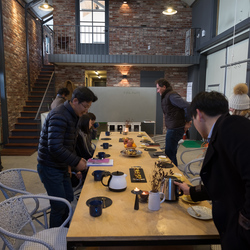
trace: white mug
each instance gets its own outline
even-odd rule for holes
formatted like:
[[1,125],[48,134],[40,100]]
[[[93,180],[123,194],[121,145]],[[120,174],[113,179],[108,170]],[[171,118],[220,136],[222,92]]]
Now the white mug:
[[[165,196],[163,192],[151,192],[150,190],[149,195],[148,204],[148,208],[151,210],[156,211],[160,209],[160,204],[165,201]],[[161,201],[161,196],[163,196],[163,197]]]

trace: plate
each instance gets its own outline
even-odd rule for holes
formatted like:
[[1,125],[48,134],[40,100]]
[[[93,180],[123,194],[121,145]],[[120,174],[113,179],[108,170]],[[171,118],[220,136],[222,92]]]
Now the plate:
[[111,138],[101,138],[101,140],[111,140]]
[[[127,154],[126,150],[122,150],[121,153],[123,156],[132,157],[136,157],[141,156],[142,152],[143,151],[137,150],[131,150],[136,152],[134,153],[136,154],[130,154],[132,155]],[[130,149],[129,151],[131,151]]]
[[95,197],[91,198],[86,201],[86,205],[89,206],[89,203],[94,200],[98,200],[103,201],[103,208],[107,208],[107,207],[111,206],[112,202],[112,201],[111,199],[107,197],[102,196],[100,197]]
[[[208,220],[212,219],[212,210],[209,208],[202,206],[191,206],[194,208],[192,209],[190,206],[187,210],[187,211],[189,214],[191,216],[198,219],[204,220]],[[193,210],[193,209],[196,209],[194,210],[202,216],[199,217],[197,216]]]
[[[109,148],[110,147],[113,145],[109,144]],[[103,147],[103,143],[102,145],[99,146]]]
[[181,198],[183,201],[188,202],[186,203],[197,204],[201,202],[198,201],[196,202],[187,198],[189,197],[186,195],[182,195]]

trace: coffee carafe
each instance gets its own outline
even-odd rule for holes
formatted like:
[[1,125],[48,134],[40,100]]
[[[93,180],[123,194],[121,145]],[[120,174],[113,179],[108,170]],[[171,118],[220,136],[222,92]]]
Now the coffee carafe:
[[179,197],[179,196],[183,195],[183,191],[179,189],[179,187],[173,183],[175,182],[173,181],[180,182],[181,182],[177,177],[173,176],[168,176],[163,179],[161,184],[160,191],[164,193],[165,197],[165,201],[177,201]]

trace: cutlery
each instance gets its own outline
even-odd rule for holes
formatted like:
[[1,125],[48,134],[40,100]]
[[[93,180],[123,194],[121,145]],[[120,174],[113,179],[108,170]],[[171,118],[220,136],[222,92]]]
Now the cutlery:
[[201,214],[199,213],[189,204],[191,208],[195,213],[195,214],[197,217],[201,217]]

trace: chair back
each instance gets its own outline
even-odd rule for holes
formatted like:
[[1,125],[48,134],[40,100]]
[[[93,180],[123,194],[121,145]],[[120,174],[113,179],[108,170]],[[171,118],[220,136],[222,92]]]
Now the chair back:
[[6,199],[14,196],[18,193],[17,190],[24,191],[21,193],[27,193],[21,171],[24,169],[10,169],[8,170],[7,170],[0,172],[0,188]]
[[13,233],[14,234],[19,234],[23,228],[29,224],[32,229],[33,233],[35,233],[36,232],[35,227],[32,221],[32,219],[23,200],[22,196],[17,196],[6,200],[0,203],[0,218],[1,224],[0,231],[0,235],[6,245],[11,249],[15,249],[17,242],[16,238],[11,237]]

